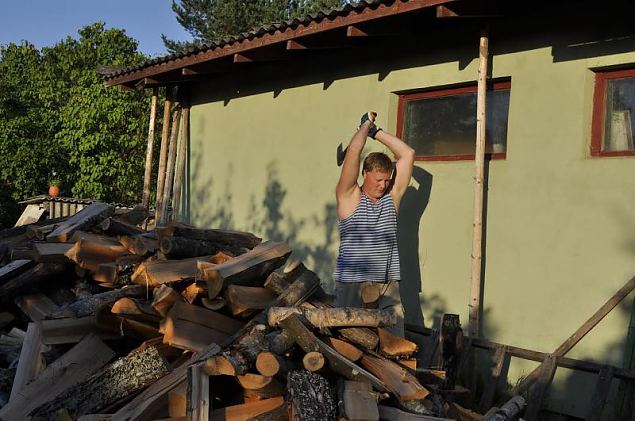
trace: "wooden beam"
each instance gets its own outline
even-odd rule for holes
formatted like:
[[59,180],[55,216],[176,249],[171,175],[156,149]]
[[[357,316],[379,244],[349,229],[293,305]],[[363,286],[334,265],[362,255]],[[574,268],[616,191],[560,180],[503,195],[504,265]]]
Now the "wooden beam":
[[537,380],[532,389],[527,408],[524,417],[527,421],[536,421],[538,420],[543,401],[546,395],[547,391],[551,385],[557,366],[557,357],[553,354],[548,354],[540,367],[540,373]]
[[22,390],[28,383],[39,375],[44,370],[44,362],[41,354],[42,348],[42,327],[40,323],[36,322],[28,325],[25,339],[23,343],[17,368],[13,383],[9,400],[11,403],[20,394]]
[[170,125],[170,119],[172,103],[172,88],[166,88],[163,115],[163,120],[161,142],[158,168],[155,211],[155,223],[162,218],[163,210],[163,205],[162,194],[165,183],[165,172],[167,161],[167,156],[169,143]]
[[182,219],[182,213],[181,206],[182,197],[181,195],[185,177],[185,167],[189,141],[190,106],[184,106],[182,112],[181,136],[180,137],[178,147],[178,158],[173,188],[173,220],[177,221]]
[[186,415],[188,420],[205,421],[210,420],[210,413],[212,409],[212,403],[210,397],[210,378],[205,372],[203,367],[205,363],[203,362],[188,367],[187,374],[187,400]]

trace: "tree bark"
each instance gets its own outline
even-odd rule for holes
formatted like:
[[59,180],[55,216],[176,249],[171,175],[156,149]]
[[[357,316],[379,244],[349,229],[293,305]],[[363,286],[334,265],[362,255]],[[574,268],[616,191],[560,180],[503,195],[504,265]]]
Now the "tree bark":
[[103,220],[100,225],[100,229],[109,235],[115,236],[118,235],[129,235],[131,236],[141,234],[145,231],[133,225],[123,222],[117,218],[110,217]]
[[326,379],[318,374],[301,370],[289,373],[287,385],[292,414],[292,419],[300,421],[335,421],[337,418],[337,407],[334,395]]
[[268,312],[268,322],[270,326],[277,326],[281,320],[292,314],[302,315],[314,326],[318,328],[333,327],[356,327],[360,326],[365,327],[392,326],[396,323],[396,316],[391,312],[383,310],[378,310],[354,308],[350,307],[346,308],[318,308],[280,307],[271,307]]
[[201,240],[192,239],[185,237],[176,237],[162,237],[159,243],[159,250],[168,257],[172,259],[178,259],[196,257],[215,254],[221,250],[217,243]]

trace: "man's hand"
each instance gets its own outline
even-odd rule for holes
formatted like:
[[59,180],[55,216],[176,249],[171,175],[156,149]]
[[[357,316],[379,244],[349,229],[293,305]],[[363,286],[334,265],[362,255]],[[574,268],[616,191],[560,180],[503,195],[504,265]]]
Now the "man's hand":
[[366,113],[362,115],[360,122],[360,127],[365,124],[363,123],[370,122],[369,130],[367,135],[373,139],[375,139],[378,131],[382,130],[383,129],[377,127],[374,123],[375,120],[377,116],[377,113],[372,111]]

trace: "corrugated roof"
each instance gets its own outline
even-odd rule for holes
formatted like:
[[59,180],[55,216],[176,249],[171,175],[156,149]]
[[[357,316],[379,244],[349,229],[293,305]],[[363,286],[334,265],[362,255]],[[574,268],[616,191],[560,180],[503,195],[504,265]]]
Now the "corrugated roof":
[[110,74],[105,78],[108,80],[140,70],[147,67],[161,64],[191,56],[209,50],[225,47],[232,44],[261,37],[266,34],[273,34],[276,32],[281,32],[289,28],[296,29],[301,26],[307,26],[312,23],[318,23],[326,19],[333,19],[339,17],[344,17],[348,15],[352,12],[358,12],[368,8],[376,7],[382,4],[406,3],[410,0],[361,0],[361,1],[329,10],[323,10],[316,13],[310,14],[300,19],[297,18],[280,23],[273,23],[233,36],[227,37],[218,42],[207,43],[178,54],[172,54],[150,59],[139,65],[121,69]]

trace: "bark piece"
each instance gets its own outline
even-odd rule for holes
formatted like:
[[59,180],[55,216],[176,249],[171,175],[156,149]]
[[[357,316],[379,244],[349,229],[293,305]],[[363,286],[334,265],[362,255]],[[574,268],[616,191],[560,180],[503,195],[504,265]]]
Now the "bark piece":
[[333,392],[330,387],[326,379],[318,374],[303,370],[289,372],[287,386],[290,401],[291,411],[291,419],[303,421],[335,421],[337,416],[337,408]]
[[57,227],[50,233],[46,237],[47,241],[56,241],[65,242],[69,240],[76,231],[85,229],[95,225],[105,218],[113,214],[115,209],[114,206],[99,202],[95,202],[74,215],[67,220],[57,225]]
[[420,399],[424,399],[430,392],[419,383],[416,378],[405,369],[390,360],[377,358],[366,354],[361,360],[361,365],[380,379],[391,392],[401,401]]
[[274,301],[277,297],[269,290],[262,287],[252,287],[236,285],[229,285],[225,291],[224,298],[230,312],[234,316],[248,316],[258,310],[262,310]]
[[143,389],[169,373],[169,366],[154,347],[149,347],[141,351],[135,351],[109,365],[84,381],[68,389],[53,400],[35,409],[31,414],[33,421],[46,420],[58,409],[65,408],[74,419],[85,414],[97,413],[102,409],[122,398]]
[[36,293],[22,296],[15,299],[14,302],[32,321],[40,321],[59,310],[59,307],[47,296],[41,293]]
[[312,372],[316,372],[320,370],[324,367],[325,363],[325,359],[323,355],[319,352],[315,351],[312,351],[305,354],[302,360],[302,363],[305,369]]
[[69,260],[65,255],[73,246],[73,244],[61,242],[51,242],[47,243],[33,243],[37,263],[50,262],[65,263]]
[[372,388],[366,383],[347,381],[342,381],[340,388],[340,398],[342,414],[347,420],[354,421],[379,421],[379,413],[377,401],[372,394]]
[[415,353],[418,349],[417,344],[406,339],[393,334],[385,329],[379,328],[378,332],[380,343],[380,352],[384,355],[390,357],[408,357]]
[[207,283],[208,289],[208,298],[215,298],[222,290],[222,289],[230,284],[252,286],[258,286],[262,285],[268,275],[274,270],[283,264],[291,253],[291,249],[285,243],[266,242],[258,246],[246,253],[218,265],[204,262],[199,262],[196,279]]
[[18,420],[23,420],[27,418],[27,414],[37,407],[51,400],[68,388],[82,381],[99,369],[117,355],[95,335],[88,335],[79,343],[49,366],[32,382],[27,385],[5,406],[0,411],[0,418],[7,421]]
[[336,308],[311,308],[289,307],[271,307],[268,311],[268,322],[270,326],[277,326],[280,321],[291,314],[303,315],[312,325],[318,328],[333,327],[342,327],[359,326],[366,327],[393,326],[396,322],[396,316],[391,312],[384,310],[378,310],[354,308],[350,307]]
[[273,398],[241,404],[213,410],[210,415],[211,420],[242,421],[270,411],[284,404],[284,400],[283,397],[275,397]]

